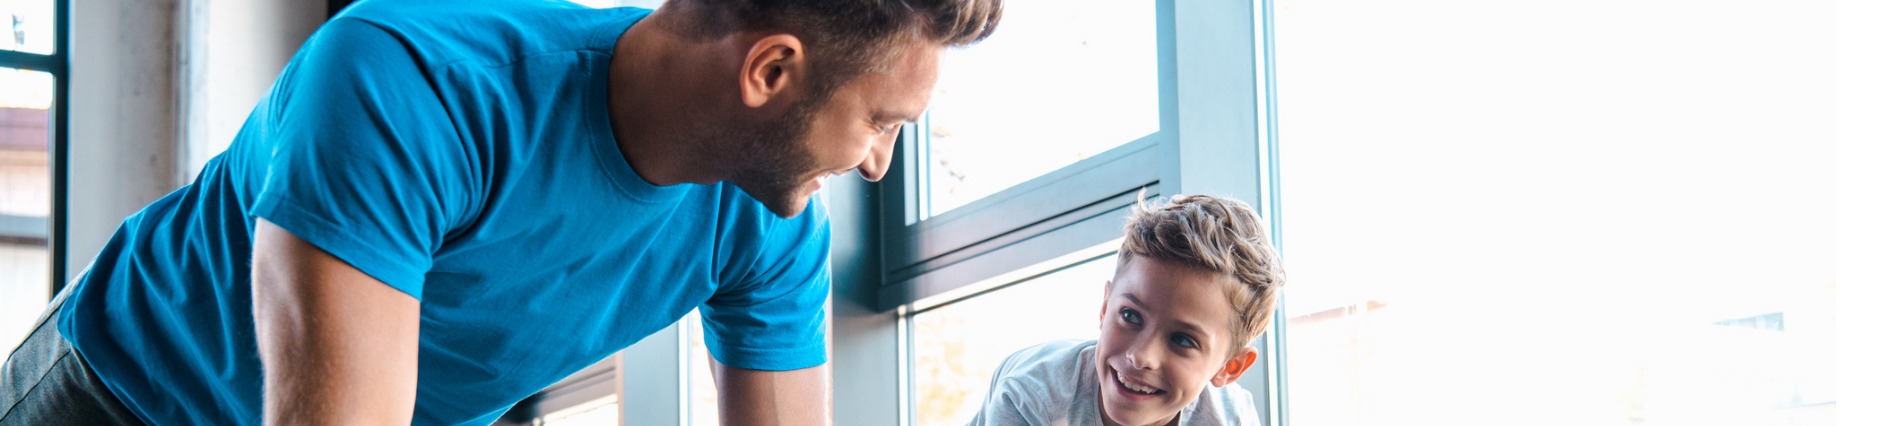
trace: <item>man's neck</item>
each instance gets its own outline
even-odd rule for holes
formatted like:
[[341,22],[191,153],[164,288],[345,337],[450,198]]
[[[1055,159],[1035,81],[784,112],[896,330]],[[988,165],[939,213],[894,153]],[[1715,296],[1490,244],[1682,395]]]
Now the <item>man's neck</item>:
[[649,183],[660,186],[689,182],[708,183],[718,180],[713,167],[702,158],[694,144],[700,142],[689,136],[695,119],[692,109],[683,105],[707,100],[691,93],[697,86],[693,69],[701,59],[693,56],[691,41],[668,31],[660,20],[670,18],[663,8],[624,31],[615,44],[609,64],[607,101],[612,132],[623,158],[634,171]]

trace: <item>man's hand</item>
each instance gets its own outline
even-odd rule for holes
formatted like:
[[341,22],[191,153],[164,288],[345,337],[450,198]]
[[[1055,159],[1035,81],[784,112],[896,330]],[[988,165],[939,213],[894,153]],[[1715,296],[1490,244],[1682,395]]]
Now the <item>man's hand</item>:
[[720,422],[724,425],[831,425],[831,385],[828,365],[789,371],[763,371],[729,367],[713,359],[711,363],[718,392]]
[[420,301],[383,283],[260,217],[256,224],[252,263],[252,292],[259,348],[264,370],[264,419],[267,424],[338,424],[361,425],[408,424],[413,416],[416,389]]

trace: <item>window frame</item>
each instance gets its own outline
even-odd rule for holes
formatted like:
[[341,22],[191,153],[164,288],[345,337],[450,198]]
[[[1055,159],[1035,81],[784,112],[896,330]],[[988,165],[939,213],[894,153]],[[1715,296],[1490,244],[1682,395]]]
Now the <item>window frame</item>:
[[[915,312],[974,296],[1086,260],[1095,248],[1119,239],[1124,215],[1139,190],[1153,197],[1182,193],[1202,193],[1234,197],[1257,207],[1269,223],[1276,248],[1280,239],[1276,138],[1272,97],[1271,0],[1240,2],[1195,2],[1156,0],[1160,131],[939,215],[920,220],[922,167],[917,126],[908,126],[899,141],[889,178],[881,183],[840,185],[834,189],[853,196],[833,197],[832,213],[836,223],[864,223],[865,230],[834,230],[834,362],[855,368],[834,370],[835,401],[839,424],[913,424],[909,319]],[[1262,350],[1259,366],[1244,374],[1239,383],[1252,390],[1263,424],[1286,425],[1283,316],[1276,310],[1273,328],[1253,344]]]
[[1156,39],[1157,131],[924,220],[928,159],[922,146],[928,139],[917,124],[906,125],[893,152],[893,170],[874,189],[881,194],[882,212],[875,220],[885,238],[881,243],[882,282],[874,305],[880,310],[890,310],[928,298],[956,297],[969,284],[1031,266],[1047,258],[1088,248],[1119,236],[1120,212],[1132,206],[1134,193],[1157,193],[1168,186],[1170,152],[1179,146],[1180,104],[1177,90],[1174,1],[1155,1]]
[[[52,174],[51,185],[52,204],[49,217],[44,218],[50,225],[42,237],[49,250],[49,295],[57,294],[65,285],[67,248],[66,236],[68,199],[68,158],[70,154],[68,124],[68,104],[70,85],[70,0],[50,0],[54,9],[53,50],[50,55],[12,50],[0,50],[0,67],[43,72],[52,75],[54,92],[49,112],[48,142],[49,169]],[[9,221],[33,221],[33,217],[8,217]],[[33,239],[32,235],[0,235],[0,237]],[[14,225],[3,230],[11,231]]]

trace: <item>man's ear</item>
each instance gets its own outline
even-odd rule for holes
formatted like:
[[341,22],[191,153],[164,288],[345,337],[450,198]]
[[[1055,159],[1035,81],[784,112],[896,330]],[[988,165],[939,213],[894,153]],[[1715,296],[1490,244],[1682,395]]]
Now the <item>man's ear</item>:
[[1259,352],[1251,347],[1244,347],[1242,352],[1226,361],[1210,382],[1217,387],[1224,386],[1239,379],[1244,372],[1256,361]]
[[757,108],[765,105],[774,99],[786,96],[807,77],[809,63],[801,42],[797,37],[788,34],[772,34],[760,38],[753,42],[743,61],[741,69],[741,91],[742,101],[747,107]]
[[1106,318],[1106,306],[1108,302],[1108,298],[1113,288],[1113,280],[1108,280],[1105,285],[1104,289],[1104,293],[1101,304],[1100,310],[1098,313],[1098,329],[1103,326],[1105,326]]

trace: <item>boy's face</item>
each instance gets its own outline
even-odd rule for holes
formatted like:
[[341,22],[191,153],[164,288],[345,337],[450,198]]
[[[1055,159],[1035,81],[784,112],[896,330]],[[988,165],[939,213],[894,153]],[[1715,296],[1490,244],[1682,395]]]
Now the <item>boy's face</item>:
[[1256,353],[1249,347],[1236,355],[1232,332],[1237,317],[1223,290],[1232,278],[1213,271],[1135,256],[1107,286],[1095,362],[1101,391],[1101,409],[1107,421],[1121,425],[1167,424],[1210,383],[1220,387],[1238,378],[1252,362]]

